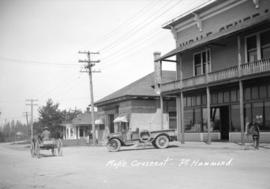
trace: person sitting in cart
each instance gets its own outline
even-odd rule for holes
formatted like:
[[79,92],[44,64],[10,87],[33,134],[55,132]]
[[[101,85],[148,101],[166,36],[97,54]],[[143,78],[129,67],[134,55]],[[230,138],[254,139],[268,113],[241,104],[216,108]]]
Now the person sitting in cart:
[[44,127],[42,134],[41,132],[41,137],[43,144],[47,143],[51,143],[49,142],[51,133],[50,132],[48,128],[49,127]]

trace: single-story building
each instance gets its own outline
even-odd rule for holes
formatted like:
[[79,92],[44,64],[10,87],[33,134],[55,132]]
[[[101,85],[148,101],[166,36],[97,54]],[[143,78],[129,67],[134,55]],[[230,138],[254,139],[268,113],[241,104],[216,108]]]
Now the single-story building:
[[[64,140],[84,141],[87,141],[85,142],[89,143],[89,138],[91,141],[92,137],[92,130],[91,117],[91,113],[88,108],[84,113],[80,114],[76,117],[69,123],[66,123],[62,124],[63,128],[63,136]],[[98,141],[102,141],[103,137],[104,128],[104,124],[100,118],[99,120],[95,112],[95,116],[97,119],[95,120],[96,134],[96,138]]]
[[[108,129],[110,133],[118,132],[118,125],[121,124],[125,126],[123,127],[130,128],[132,131],[145,129],[150,130],[155,130],[172,128],[176,128],[176,119],[175,98],[171,97],[167,97],[163,99],[163,111],[161,111],[160,104],[160,97],[158,93],[154,90],[155,77],[154,76],[155,73],[150,73],[142,78],[97,101],[95,104],[98,110],[98,115],[104,122],[105,128],[109,128]],[[175,79],[175,71],[162,71],[162,82],[166,82],[171,81]],[[161,118],[161,112],[163,112],[163,117]],[[161,126],[161,119],[163,121],[163,125]]]

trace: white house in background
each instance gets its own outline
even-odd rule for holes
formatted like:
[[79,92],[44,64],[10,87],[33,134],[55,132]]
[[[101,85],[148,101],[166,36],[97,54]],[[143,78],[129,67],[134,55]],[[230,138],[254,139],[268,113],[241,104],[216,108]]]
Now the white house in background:
[[[62,124],[63,128],[63,138],[66,140],[76,140],[83,139],[87,140],[88,143],[89,141],[89,134],[91,133],[92,136],[91,112],[89,110],[85,112],[81,114],[80,114],[75,118],[70,122],[72,123],[66,123]],[[104,126],[103,120],[99,119],[97,119],[95,120],[96,132],[96,138],[100,141],[101,141],[103,136]],[[95,117],[97,117],[96,115],[95,113]]]

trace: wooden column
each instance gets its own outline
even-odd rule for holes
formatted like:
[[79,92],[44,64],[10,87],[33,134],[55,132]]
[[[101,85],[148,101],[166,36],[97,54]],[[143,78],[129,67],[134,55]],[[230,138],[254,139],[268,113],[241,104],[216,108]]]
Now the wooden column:
[[208,48],[206,48],[206,67],[205,65],[206,69],[206,81],[207,85],[206,89],[207,97],[207,122],[208,138],[207,143],[210,144],[211,144],[211,108],[210,101],[211,103],[210,99],[211,95],[210,93],[210,89],[208,85],[209,78],[209,74],[210,68],[209,70],[208,56],[208,52],[207,54]]
[[[181,144],[184,144],[185,140],[184,139],[184,107],[183,92],[181,90],[180,94],[180,97],[177,97],[179,102],[178,102],[177,106],[178,110],[177,114],[178,118],[177,121],[179,131],[180,129],[179,137],[181,133]],[[176,59],[177,57],[177,67],[176,65],[177,72],[176,79],[180,81],[180,89],[182,89],[183,71],[182,73],[183,68],[182,55],[179,53],[178,52]]]
[[162,80],[162,61],[160,61],[160,74],[161,78],[160,83],[160,103],[161,117],[161,130],[165,129],[164,128],[163,117],[163,113],[164,109],[163,104],[162,89],[161,90]]
[[184,124],[184,101],[183,92],[181,92],[181,98],[180,96],[181,101],[180,105],[181,104],[180,108],[181,106],[181,143],[184,144],[185,140],[184,141],[185,136],[184,138],[185,135],[184,130],[185,125]]
[[207,96],[207,122],[208,138],[207,143],[210,144],[211,144],[211,131],[210,133],[211,127],[211,114],[210,99],[210,90],[208,86],[207,86],[206,90]]
[[165,129],[164,128],[163,124],[164,126],[163,121],[163,98],[161,92],[160,94],[160,106],[161,118],[160,116],[161,120],[160,119],[161,123],[161,130]]
[[181,98],[182,97],[178,96],[176,98],[176,114],[177,118],[176,116],[177,131],[177,137],[179,142],[181,138],[181,144],[182,142],[182,134],[181,136],[182,131],[182,127],[181,122],[182,124],[181,119]]
[[237,36],[238,55],[238,67],[239,83],[239,96],[240,112],[240,117],[241,133],[241,143],[244,144],[244,109],[243,92],[243,83],[241,79],[241,72],[242,74],[241,69],[242,60],[241,53],[241,40],[240,36]]
[[160,60],[159,59],[161,55],[161,53],[159,52],[155,52],[153,53],[154,57],[154,67],[155,73],[154,71],[155,78],[154,76],[155,91],[158,95],[159,93],[160,101],[160,113],[161,111],[160,120],[160,128],[163,129],[163,104],[162,91],[161,87],[162,83],[162,61]]

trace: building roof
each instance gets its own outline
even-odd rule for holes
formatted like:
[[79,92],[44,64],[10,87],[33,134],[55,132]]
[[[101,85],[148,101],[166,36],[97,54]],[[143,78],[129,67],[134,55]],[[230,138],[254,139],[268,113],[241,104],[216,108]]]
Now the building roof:
[[[101,99],[94,103],[97,105],[108,102],[112,100],[116,100],[127,96],[148,96],[153,97],[157,96],[157,95],[152,87],[154,83],[154,72],[151,73],[136,81],[126,86],[107,96]],[[174,71],[162,71],[162,82],[167,82],[175,80],[176,76],[176,72]]]
[[[72,120],[72,125],[87,125],[91,124],[91,112],[89,111],[87,111],[83,113],[78,115],[77,117]],[[96,114],[95,112],[95,116],[96,118]]]
[[212,7],[221,2],[224,2],[224,0],[211,0],[207,1],[202,4],[201,4],[193,9],[190,10],[169,21],[162,25],[162,28],[169,29],[171,29],[170,25],[171,26],[177,25],[179,23],[194,17],[194,14],[198,14]]
[[227,37],[231,35],[239,33],[243,31],[252,27],[261,25],[268,24],[270,23],[270,19],[268,14],[266,14],[250,19],[251,20],[242,21],[242,23],[228,29],[220,31],[221,32],[214,33],[200,40],[196,41],[184,46],[180,46],[165,54],[155,61],[161,61],[166,59],[177,54],[178,53],[185,52],[183,51],[194,49],[192,48],[197,48],[204,45],[208,44],[209,45],[215,41],[215,40],[219,40]]

